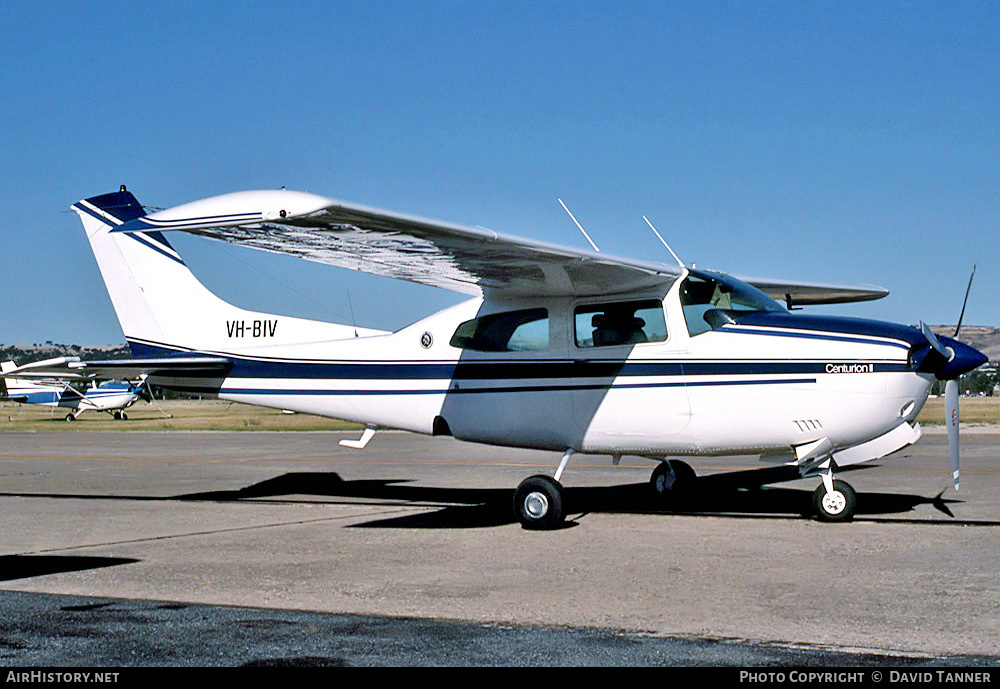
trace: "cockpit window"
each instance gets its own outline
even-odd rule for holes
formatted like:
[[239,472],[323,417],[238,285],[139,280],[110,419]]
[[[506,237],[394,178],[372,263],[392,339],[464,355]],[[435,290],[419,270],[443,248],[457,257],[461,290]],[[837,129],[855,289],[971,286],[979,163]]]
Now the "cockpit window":
[[782,311],[783,307],[760,290],[750,285],[721,274],[710,274],[699,272],[692,272],[680,287],[680,298],[689,333],[693,336],[721,327],[748,313],[762,311]]
[[459,325],[450,341],[450,345],[457,348],[489,352],[508,352],[541,350],[549,347],[549,321],[547,308],[536,308],[488,315],[469,320]]
[[618,302],[578,306],[574,312],[576,345],[581,348],[620,345],[631,345],[648,342],[661,342],[667,340],[667,332],[662,303],[657,300],[644,300],[640,301]]

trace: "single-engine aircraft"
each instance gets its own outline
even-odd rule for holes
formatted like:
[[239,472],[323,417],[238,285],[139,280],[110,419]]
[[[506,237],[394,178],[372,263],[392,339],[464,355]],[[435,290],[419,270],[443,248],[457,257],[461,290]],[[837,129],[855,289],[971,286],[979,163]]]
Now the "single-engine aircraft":
[[[849,484],[833,476],[842,468],[888,455],[919,440],[917,417],[936,378],[947,381],[954,479],[958,487],[957,376],[986,362],[983,354],[955,339],[937,336],[927,327],[791,312],[792,307],[871,300],[887,296],[885,288],[739,278],[683,265],[634,260],[523,239],[484,229],[419,218],[284,189],[232,193],[149,213],[123,185],[120,191],[79,201],[72,206],[81,219],[125,335],[136,358],[125,362],[73,362],[72,369],[122,376],[146,374],[153,385],[240,402],[355,421],[367,427],[360,440],[341,443],[363,448],[378,428],[393,428],[496,445],[563,452],[555,474],[527,477],[514,492],[514,511],[524,528],[557,528],[566,518],[561,476],[574,454],[635,455],[655,460],[651,488],[668,501],[694,486],[695,472],[676,456],[748,454],[796,467],[802,477],[820,477],[813,499],[820,520],[851,520],[857,496]],[[198,281],[166,238],[176,231],[470,294],[470,298],[393,333],[250,311],[222,301]]]
[[149,394],[141,383],[137,384],[128,381],[110,380],[100,381],[75,373],[43,373],[66,363],[80,361],[75,357],[61,357],[28,363],[19,367],[12,361],[0,362],[0,377],[4,381],[7,391],[4,399],[15,402],[69,409],[64,419],[71,422],[88,410],[107,412],[116,420],[128,420],[126,410],[141,398],[150,400]]

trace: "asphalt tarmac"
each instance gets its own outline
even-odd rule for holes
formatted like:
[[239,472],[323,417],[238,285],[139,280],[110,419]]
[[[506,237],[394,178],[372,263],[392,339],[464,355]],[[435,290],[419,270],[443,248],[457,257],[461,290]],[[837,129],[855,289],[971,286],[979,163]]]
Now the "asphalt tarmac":
[[910,449],[842,475],[859,492],[858,517],[850,524],[821,524],[808,515],[817,479],[796,480],[747,456],[692,460],[704,490],[681,512],[667,512],[650,499],[647,487],[652,462],[628,457],[616,468],[607,457],[574,457],[563,477],[571,516],[565,528],[550,532],[522,531],[510,512],[513,489],[524,476],[555,471],[558,454],[486,447],[401,433],[379,433],[363,452],[337,446],[344,433],[170,432],[0,432],[0,663],[13,666],[468,665],[837,665],[996,665],[1000,657],[1000,433],[964,432],[962,491],[953,492],[945,436],[931,433]]

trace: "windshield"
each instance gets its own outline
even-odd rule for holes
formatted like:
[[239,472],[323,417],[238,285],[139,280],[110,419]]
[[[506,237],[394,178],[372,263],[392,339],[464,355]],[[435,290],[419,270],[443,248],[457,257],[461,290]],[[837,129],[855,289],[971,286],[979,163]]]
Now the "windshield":
[[784,311],[783,307],[760,290],[748,284],[722,274],[692,271],[680,288],[680,298],[689,333],[693,336],[721,327],[748,313],[763,311]]

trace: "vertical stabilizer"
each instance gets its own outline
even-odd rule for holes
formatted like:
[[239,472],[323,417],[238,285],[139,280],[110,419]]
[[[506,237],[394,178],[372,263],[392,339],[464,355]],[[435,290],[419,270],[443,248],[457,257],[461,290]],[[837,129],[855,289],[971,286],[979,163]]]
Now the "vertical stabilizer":
[[248,311],[227,303],[208,290],[193,274],[161,232],[113,232],[115,228],[146,213],[135,197],[123,187],[120,191],[79,201],[71,207],[79,214],[123,331],[135,355],[146,356],[178,351],[232,351],[264,345],[290,344],[352,338],[355,330],[350,326]]
[[[41,384],[27,379],[14,376],[9,377],[5,376],[0,380],[6,390],[6,395],[12,398],[24,396],[24,400],[14,400],[36,403],[50,401],[55,390],[54,399],[58,399],[58,388],[54,386]],[[6,374],[19,368],[14,361],[0,362],[0,373]],[[39,393],[48,393],[45,397],[40,396]]]

